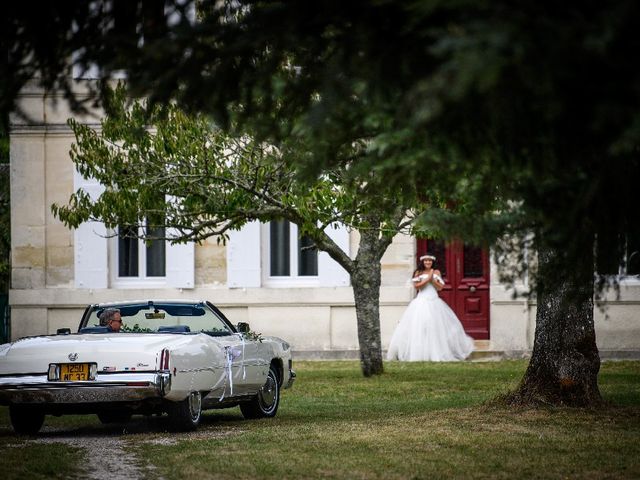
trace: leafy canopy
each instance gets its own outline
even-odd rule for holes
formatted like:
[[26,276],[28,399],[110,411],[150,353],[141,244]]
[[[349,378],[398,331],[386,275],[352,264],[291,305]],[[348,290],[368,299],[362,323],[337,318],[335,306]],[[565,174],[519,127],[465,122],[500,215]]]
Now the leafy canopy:
[[76,135],[77,143],[72,146],[71,157],[83,177],[96,179],[105,189],[99,196],[83,189],[73,193],[68,205],[52,205],[53,213],[71,228],[89,220],[99,220],[112,229],[125,225],[140,225],[149,229],[159,226],[171,227],[173,241],[201,240],[213,236],[225,237],[229,230],[241,228],[248,220],[265,221],[282,218],[297,224],[303,234],[309,235],[322,246],[328,239],[321,232],[339,222],[357,230],[374,230],[389,241],[400,230],[410,228],[416,210],[426,207],[426,203],[416,203],[412,184],[404,189],[391,188],[378,172],[368,172],[364,175],[351,167],[363,149],[362,145],[354,145],[350,153],[352,159],[317,176],[314,181],[300,181],[292,166],[307,153],[302,143],[286,142],[277,147],[247,136],[233,136],[216,127],[204,115],[188,115],[174,105],[149,105],[144,101],[127,102],[125,90],[121,86],[107,97],[107,114],[101,122],[101,129],[95,130],[72,119],[68,122]]
[[[332,1],[298,2],[186,0],[163,2],[115,1],[112,8],[79,0],[47,4],[41,21],[34,18],[30,2],[11,2],[0,35],[9,59],[2,77],[3,98],[11,102],[26,79],[41,71],[45,86],[59,86],[73,99],[67,68],[70,58],[80,69],[98,65],[101,78],[107,80],[114,71],[126,70],[131,93],[147,96],[153,104],[175,99],[186,111],[206,112],[224,129],[236,127],[281,148],[281,142],[304,142],[306,155],[293,156],[300,171],[314,182],[319,173],[348,161],[354,142],[362,141],[363,150],[349,168],[381,175],[387,184],[430,192],[436,190],[453,205],[461,195],[471,207],[461,219],[442,212],[424,222],[452,235],[476,228],[495,208],[495,198],[514,201],[522,215],[508,224],[537,230],[537,239],[563,251],[563,271],[579,262],[575,241],[592,243],[595,234],[606,247],[599,252],[620,261],[629,234],[639,239],[635,189],[640,180],[640,68],[633,58],[640,50],[640,5],[634,0],[604,2],[492,1]],[[460,179],[470,179],[468,189]]]

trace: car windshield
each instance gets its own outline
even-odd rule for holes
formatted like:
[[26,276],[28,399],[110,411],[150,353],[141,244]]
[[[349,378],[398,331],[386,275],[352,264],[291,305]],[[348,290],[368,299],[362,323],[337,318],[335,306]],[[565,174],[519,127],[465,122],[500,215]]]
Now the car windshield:
[[107,308],[115,308],[119,310],[122,320],[121,332],[160,333],[197,333],[202,332],[212,335],[228,335],[233,333],[225,321],[214,311],[203,303],[190,304],[162,303],[151,303],[105,306],[95,306],[81,332],[101,326],[99,316]]

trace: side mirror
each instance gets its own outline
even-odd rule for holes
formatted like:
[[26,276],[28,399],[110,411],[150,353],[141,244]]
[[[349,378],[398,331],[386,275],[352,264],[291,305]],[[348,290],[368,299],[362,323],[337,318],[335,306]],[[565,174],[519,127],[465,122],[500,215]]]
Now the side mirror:
[[71,329],[69,328],[58,328],[56,332],[57,335],[67,335],[71,334]]
[[243,334],[251,332],[250,331],[250,327],[248,323],[244,322],[239,322],[237,325],[237,329],[239,333],[243,333]]

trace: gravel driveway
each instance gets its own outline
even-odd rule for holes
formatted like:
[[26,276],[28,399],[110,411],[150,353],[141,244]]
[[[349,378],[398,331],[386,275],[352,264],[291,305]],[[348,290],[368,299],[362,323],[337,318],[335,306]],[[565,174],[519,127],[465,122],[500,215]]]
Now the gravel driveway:
[[[157,419],[134,418],[131,422],[124,425],[111,425],[89,426],[76,429],[65,429],[45,425],[38,436],[23,439],[23,444],[34,443],[63,443],[72,447],[83,449],[85,453],[84,465],[86,470],[80,478],[92,480],[123,480],[143,478],[156,468],[135,454],[134,446],[146,443],[170,446],[175,444],[179,441],[218,438],[238,435],[244,431],[236,428],[226,428],[214,418],[205,418],[196,432],[182,433],[167,432],[161,420]],[[152,478],[163,480],[155,471]]]
[[[141,479],[143,475],[139,460],[133,451],[126,448],[126,441],[118,436],[80,435],[66,436],[65,435],[30,439],[29,442],[52,443],[64,443],[74,447],[84,449],[87,469],[86,473],[83,478],[95,480]],[[105,452],[97,456],[96,452]]]

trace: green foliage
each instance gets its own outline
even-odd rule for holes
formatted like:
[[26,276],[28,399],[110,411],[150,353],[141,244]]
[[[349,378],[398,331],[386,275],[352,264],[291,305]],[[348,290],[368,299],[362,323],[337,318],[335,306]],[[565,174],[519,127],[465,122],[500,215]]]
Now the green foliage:
[[246,338],[252,341],[256,341],[262,343],[263,341],[263,337],[261,333],[252,331],[247,331],[249,332],[244,332],[242,335]]
[[73,229],[89,219],[97,219],[113,230],[122,225],[142,225],[171,227],[173,233],[168,237],[175,242],[200,241],[211,236],[225,237],[229,230],[237,229],[252,220],[286,219],[298,225],[302,233],[311,236],[320,249],[327,250],[349,271],[349,258],[341,256],[324,230],[339,222],[357,230],[380,232],[377,236],[389,240],[399,231],[411,225],[414,212],[428,204],[415,200],[414,186],[398,189],[388,184],[384,175],[375,171],[364,172],[357,167],[360,148],[356,146],[349,152],[354,158],[319,175],[312,181],[298,178],[295,166],[306,153],[306,144],[292,139],[277,146],[259,141],[247,135],[233,136],[216,127],[204,116],[187,114],[175,106],[148,105],[140,101],[128,103],[124,88],[109,92],[105,115],[99,132],[72,119],[68,121],[78,140],[71,148],[71,156],[79,172],[87,178],[95,178],[105,188],[99,197],[81,189],[72,195],[67,205],[52,205],[52,212]]
[[[210,113],[221,127],[251,133],[251,137],[277,146],[283,154],[288,145],[300,153],[286,157],[312,183],[338,165],[362,181],[365,171],[380,178],[375,187],[356,191],[375,199],[426,194],[429,205],[472,206],[427,219],[422,225],[444,236],[468,236],[492,243],[500,232],[534,228],[538,240],[563,249],[564,271],[577,261],[570,245],[607,236],[607,247],[598,251],[614,264],[623,257],[625,236],[635,226],[635,185],[639,183],[640,95],[637,89],[640,70],[628,55],[640,51],[636,30],[640,9],[633,0],[583,4],[563,4],[491,2],[327,2],[167,2],[167,9],[143,8],[142,0],[126,2],[109,11],[89,8],[85,2],[72,0],[61,6],[53,4],[36,20],[27,1],[11,6],[4,18],[1,44],[13,48],[2,82],[3,98],[12,103],[21,84],[40,70],[46,87],[60,86],[78,107],[62,62],[73,54],[77,66],[100,65],[103,80],[120,68],[128,72],[128,87],[134,94],[147,96],[153,105],[175,100],[184,110]],[[494,218],[510,201],[519,205],[517,218]],[[187,13],[192,6],[198,9],[195,22]],[[205,202],[191,199],[195,207]]]
[[123,323],[120,331],[126,333],[152,333],[153,331],[152,329],[144,327],[140,327],[138,323],[135,324],[131,327]]
[[[621,242],[635,224],[636,185],[640,182],[639,131],[640,94],[637,89],[640,69],[629,64],[628,52],[640,52],[640,41],[634,31],[640,15],[637,2],[622,0],[611,3],[586,5],[525,3],[431,2],[357,2],[348,4],[254,4],[249,10],[239,3],[237,21],[220,33],[221,51],[241,51],[240,58],[254,58],[250,67],[235,71],[223,64],[215,70],[218,78],[232,79],[239,89],[213,97],[216,110],[234,113],[241,121],[277,138],[281,133],[263,119],[272,117],[274,106],[290,125],[290,133],[312,139],[308,167],[313,172],[342,161],[337,153],[356,138],[366,138],[367,154],[360,158],[360,168],[378,171],[396,185],[404,185],[409,178],[423,177],[430,191],[435,190],[448,205],[466,205],[454,212],[426,217],[425,223],[444,235],[479,236],[492,241],[501,230],[534,229],[538,240],[562,251],[557,271],[564,275],[580,262],[578,243],[593,244],[594,235],[618,234],[613,243]],[[518,208],[496,222],[492,212],[514,201]],[[286,63],[298,66],[298,76],[279,75]],[[277,77],[287,85],[276,88],[261,79]],[[241,31],[260,31],[248,44]],[[291,29],[279,29],[284,19]],[[246,95],[245,88],[259,94]],[[222,8],[211,15],[224,15]]]
[[[563,249],[563,272],[579,259],[571,256],[575,239],[592,244],[594,235],[607,239],[607,247],[599,251],[621,260],[625,236],[635,225],[636,186],[640,180],[638,145],[640,141],[640,68],[630,58],[640,51],[640,38],[636,33],[640,8],[634,0],[582,3],[519,2],[433,1],[268,2],[168,1],[165,8],[151,7],[141,0],[126,1],[110,10],[93,9],[82,0],[69,0],[62,5],[50,4],[34,18],[30,1],[9,6],[0,29],[3,51],[11,52],[0,82],[5,112],[24,82],[40,71],[47,88],[60,87],[78,107],[65,66],[72,53],[78,68],[99,64],[103,81],[116,70],[126,70],[130,92],[148,97],[153,104],[176,100],[184,110],[210,113],[221,127],[239,130],[283,148],[288,142],[303,143],[305,152],[291,157],[298,173],[311,179],[353,158],[354,146],[361,148],[349,171],[371,172],[399,191],[415,181],[418,192],[456,206],[461,195],[475,208],[456,213],[467,218],[458,222],[429,220],[435,231],[466,234],[468,224],[487,223],[485,240],[494,241],[497,228],[492,213],[509,201],[518,201],[520,217],[507,228],[535,228],[538,240]],[[384,198],[378,187],[358,192]],[[460,179],[471,179],[472,188],[466,189]]]
[[[357,168],[378,172],[390,183],[399,187],[422,176],[424,187],[455,210],[427,216],[422,223],[441,235],[494,241],[501,232],[536,231],[535,241],[560,251],[556,272],[564,277],[581,264],[582,246],[592,247],[595,236],[608,242],[598,253],[621,260],[626,235],[637,227],[636,187],[640,181],[640,119],[639,67],[629,60],[629,52],[640,52],[640,39],[634,31],[640,17],[637,1],[621,0],[605,4],[564,4],[489,2],[351,2],[347,5],[317,3],[235,4],[235,20],[210,31],[221,55],[232,51],[245,68],[235,69],[229,64],[212,59],[212,87],[224,80],[238,86],[230,92],[216,87],[208,108],[276,139],[288,134],[308,139],[310,155],[301,159],[309,175],[342,161],[342,148],[364,138],[366,147]],[[171,95],[188,104],[193,103],[189,80],[184,81],[185,90]],[[208,10],[212,26],[234,6]],[[289,65],[296,65],[296,75],[285,75]],[[496,209],[507,213],[496,219]],[[266,79],[279,79],[276,87]],[[159,81],[158,90],[170,86]]]

